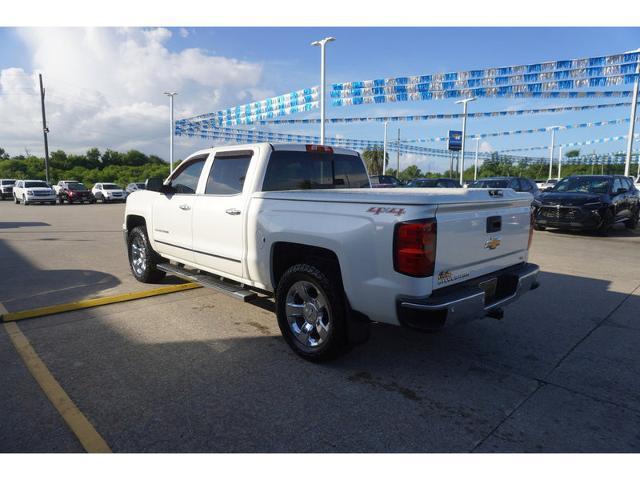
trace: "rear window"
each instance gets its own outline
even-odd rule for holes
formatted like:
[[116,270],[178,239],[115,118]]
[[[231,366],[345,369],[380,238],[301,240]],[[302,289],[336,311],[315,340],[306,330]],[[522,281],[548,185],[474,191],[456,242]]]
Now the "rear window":
[[68,183],[67,185],[69,189],[70,190],[74,191],[79,190],[77,191],[83,190],[87,190],[86,186],[84,184],[77,182],[73,182],[75,183]]
[[115,184],[107,183],[105,184],[103,184],[103,189],[106,190],[117,190],[121,189],[121,187]]
[[263,191],[275,191],[317,189],[358,188],[370,188],[369,179],[364,165],[359,156],[340,154],[319,153],[300,151],[273,151],[270,157],[263,185]]
[[42,181],[29,181],[25,182],[25,188],[49,188],[48,184]]

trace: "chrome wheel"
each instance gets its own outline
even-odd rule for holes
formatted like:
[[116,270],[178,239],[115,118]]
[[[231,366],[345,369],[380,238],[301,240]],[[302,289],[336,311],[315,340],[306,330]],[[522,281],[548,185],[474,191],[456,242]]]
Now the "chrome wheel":
[[147,267],[147,256],[146,247],[142,238],[138,235],[134,237],[131,243],[130,251],[131,259],[131,265],[136,275],[140,276],[144,275],[145,271]]
[[297,341],[306,347],[316,348],[320,346],[326,341],[332,327],[331,318],[327,300],[322,292],[309,281],[298,281],[291,285],[287,293],[285,311],[289,327]]

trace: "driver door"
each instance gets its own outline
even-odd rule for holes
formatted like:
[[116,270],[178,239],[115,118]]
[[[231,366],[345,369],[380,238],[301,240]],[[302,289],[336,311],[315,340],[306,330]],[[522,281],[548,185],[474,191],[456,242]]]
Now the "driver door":
[[172,187],[169,193],[159,193],[153,204],[152,219],[153,232],[148,232],[154,242],[154,249],[162,255],[167,255],[190,264],[194,262],[192,235],[192,214],[201,173],[208,155],[189,159],[177,168],[168,184]]

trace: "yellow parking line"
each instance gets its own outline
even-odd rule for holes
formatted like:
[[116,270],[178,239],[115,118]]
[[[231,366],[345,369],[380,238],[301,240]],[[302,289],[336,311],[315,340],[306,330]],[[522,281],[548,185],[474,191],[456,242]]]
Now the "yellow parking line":
[[[27,368],[63,419],[76,436],[85,450],[90,453],[111,453],[111,449],[105,441],[78,408],[56,380],[42,361],[16,323],[5,323],[4,327],[10,339]],[[0,302],[0,314],[7,313]]]
[[10,322],[71,311],[90,308],[110,304],[123,302],[172,293],[201,287],[201,285],[194,283],[184,283],[186,284],[170,285],[148,290],[117,295],[107,297],[103,297],[56,305],[27,310],[8,313],[4,313],[0,312],[0,316],[3,322]]

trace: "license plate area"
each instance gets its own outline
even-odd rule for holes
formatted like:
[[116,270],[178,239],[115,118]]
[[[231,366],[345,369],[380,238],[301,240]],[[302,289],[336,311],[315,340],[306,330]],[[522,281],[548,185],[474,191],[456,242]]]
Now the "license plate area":
[[478,287],[485,292],[485,305],[492,303],[495,298],[498,284],[498,277],[493,277],[478,284]]

